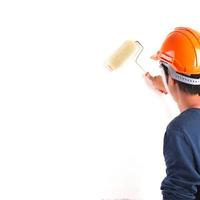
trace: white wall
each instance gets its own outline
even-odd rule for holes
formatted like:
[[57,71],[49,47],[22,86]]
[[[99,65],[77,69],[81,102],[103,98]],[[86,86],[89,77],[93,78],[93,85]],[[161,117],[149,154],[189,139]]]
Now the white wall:
[[158,50],[167,33],[177,26],[190,26],[200,31],[198,1],[147,1],[143,0],[137,1],[130,0],[116,1],[104,0],[100,1],[84,0],[63,1],[59,0],[11,1],[0,1],[0,199],[4,200],[11,199],[60,199],[93,199],[129,199],[136,200],[151,199],[156,200],[161,199],[159,186],[165,174],[165,169],[162,154],[162,141],[166,125],[177,112],[171,99],[162,96],[148,88],[143,78],[143,74],[134,62],[130,62],[122,68],[114,72],[108,72],[104,65],[106,59],[125,39],[132,38],[138,40],[146,47],[139,62],[149,71],[155,74],[158,65],[148,58]]

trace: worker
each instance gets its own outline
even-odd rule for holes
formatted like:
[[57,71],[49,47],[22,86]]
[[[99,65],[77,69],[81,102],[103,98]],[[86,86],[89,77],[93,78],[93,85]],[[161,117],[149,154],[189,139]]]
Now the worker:
[[175,101],[181,113],[171,121],[168,125],[165,133],[163,151],[166,167],[166,176],[162,182],[161,185],[163,200],[200,200],[200,33],[190,28],[182,27],[177,27],[165,39],[159,51],[152,58],[159,61],[159,64],[164,76],[159,76],[153,77],[150,73],[146,73],[146,77],[153,85],[157,89],[165,94],[170,93]]

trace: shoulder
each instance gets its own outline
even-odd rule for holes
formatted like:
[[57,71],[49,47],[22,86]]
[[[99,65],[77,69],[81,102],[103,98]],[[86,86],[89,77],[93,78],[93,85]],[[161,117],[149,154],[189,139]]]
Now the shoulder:
[[168,124],[164,137],[164,154],[165,156],[170,155],[170,157],[173,157],[174,152],[176,152],[179,148],[183,148],[180,146],[185,146],[186,142],[188,144],[187,138],[187,134],[184,129],[185,123],[185,122],[187,118],[184,113],[182,113],[176,117]]
[[199,135],[200,125],[199,120],[200,122],[200,109],[191,108],[183,112],[176,117],[168,124],[165,134],[165,139],[167,139],[169,137],[173,139],[177,138],[184,138],[188,140],[193,140],[193,141],[198,139],[199,141]]
[[170,122],[167,127],[167,130],[170,130],[179,131],[186,128],[192,124],[190,123],[196,122],[196,120],[200,121],[200,109],[189,109],[181,113]]
[[186,119],[186,117],[182,115],[182,112],[181,114],[174,118],[168,125],[166,131],[168,132],[169,131],[173,131],[171,130],[176,131],[180,131],[182,129],[183,123]]

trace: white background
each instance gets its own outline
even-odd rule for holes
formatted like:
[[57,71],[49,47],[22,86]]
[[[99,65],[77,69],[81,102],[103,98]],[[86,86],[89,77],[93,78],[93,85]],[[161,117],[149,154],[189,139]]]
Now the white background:
[[177,114],[176,106],[169,98],[154,92],[148,87],[143,78],[143,73],[134,62],[130,62],[117,71],[111,72],[105,68],[105,61],[121,43],[130,38],[138,40],[142,43],[145,49],[139,60],[146,70],[156,74],[158,63],[152,61],[148,58],[158,50],[167,33],[177,26],[188,26],[200,30],[199,20],[200,16],[198,1],[194,1],[122,0],[117,1],[111,0],[75,0],[71,1],[51,0],[18,1],[2,0],[0,4],[0,199],[41,200],[51,199],[60,200],[76,200],[80,199],[95,200],[129,199],[134,200],[152,199],[157,200],[161,199],[160,188],[160,183],[165,175],[164,161],[162,155],[162,144],[165,128],[170,119]]

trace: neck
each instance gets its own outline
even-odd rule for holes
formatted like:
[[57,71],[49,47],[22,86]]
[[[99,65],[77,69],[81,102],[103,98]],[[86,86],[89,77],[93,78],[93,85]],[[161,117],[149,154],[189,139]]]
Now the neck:
[[178,99],[177,103],[179,108],[180,112],[182,112],[190,108],[200,108],[200,96],[198,95],[192,95],[182,92],[180,92],[178,96],[179,96]]

